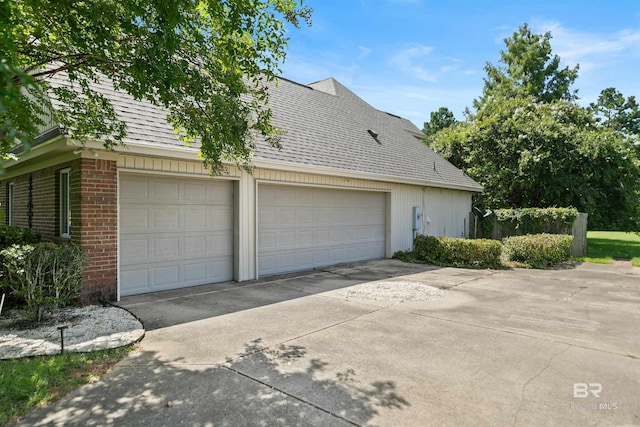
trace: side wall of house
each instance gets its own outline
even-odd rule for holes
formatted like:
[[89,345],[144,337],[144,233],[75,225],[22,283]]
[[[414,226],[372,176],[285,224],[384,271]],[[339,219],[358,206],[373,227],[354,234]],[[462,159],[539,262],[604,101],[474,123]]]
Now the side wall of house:
[[61,162],[39,169],[31,167],[29,172],[11,171],[7,178],[0,181],[0,195],[5,215],[3,223],[8,224],[8,198],[7,189],[10,182],[14,184],[14,225],[31,228],[40,231],[44,241],[68,241],[60,236],[60,198],[59,175],[60,170],[69,168],[71,172],[70,179],[71,240],[77,243],[89,254],[90,263],[83,272],[83,284],[82,303],[95,303],[100,298],[115,300],[117,289],[117,175],[116,161],[92,158],[78,158],[70,160],[63,158]]
[[[468,237],[468,216],[471,209],[471,193],[467,191],[454,190],[358,179],[310,173],[290,172],[256,168],[251,175],[230,166],[227,176],[238,180],[237,191],[239,198],[236,203],[237,215],[236,245],[237,263],[235,279],[241,281],[256,278],[256,216],[257,208],[256,201],[261,183],[277,183],[318,187],[339,188],[383,192],[387,194],[387,241],[386,256],[390,258],[395,251],[412,249],[414,232],[412,222],[413,206],[421,207],[423,212],[423,223],[419,233],[429,235],[459,237]],[[207,170],[198,162],[152,158],[132,155],[120,155],[118,161],[118,169],[122,171],[181,176],[208,176]]]

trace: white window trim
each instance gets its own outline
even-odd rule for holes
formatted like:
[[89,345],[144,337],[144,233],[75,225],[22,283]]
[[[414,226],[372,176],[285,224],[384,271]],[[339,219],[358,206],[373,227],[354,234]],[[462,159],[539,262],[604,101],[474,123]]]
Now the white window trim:
[[14,192],[15,188],[14,186],[14,182],[10,182],[8,185],[8,225],[14,225]]
[[[60,192],[59,207],[60,221],[59,226],[60,236],[64,238],[71,238],[71,228],[70,224],[71,218],[70,209],[71,205],[70,200],[70,186],[71,182],[70,178],[71,172],[71,168],[66,168],[59,171]],[[63,180],[66,180],[66,189],[63,184]],[[66,190],[66,194],[62,193]]]

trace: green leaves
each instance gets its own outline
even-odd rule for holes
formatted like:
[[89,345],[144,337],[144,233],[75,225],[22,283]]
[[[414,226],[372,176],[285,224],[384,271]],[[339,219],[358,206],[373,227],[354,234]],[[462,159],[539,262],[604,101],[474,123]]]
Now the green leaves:
[[[14,0],[1,3],[3,34],[0,38],[0,130],[2,138],[1,152],[4,156],[19,144],[27,145],[40,131],[49,108],[45,93],[47,79],[62,72],[69,80],[69,86],[50,90],[56,102],[55,121],[63,126],[73,138],[81,142],[96,138],[111,149],[125,138],[126,131],[109,100],[97,91],[93,82],[100,80],[141,99],[169,109],[171,125],[187,140],[200,140],[204,161],[215,171],[222,169],[222,159],[232,159],[248,167],[251,159],[251,133],[262,134],[269,142],[278,136],[270,122],[271,116],[263,112],[268,96],[263,83],[274,79],[286,54],[287,41],[285,21],[296,27],[301,19],[309,23],[311,10],[296,0],[124,0],[117,2],[98,0]],[[25,88],[29,88],[29,96],[23,95]]]
[[567,67],[560,69],[560,59],[557,55],[553,55],[550,41],[552,35],[548,32],[542,35],[533,34],[528,25],[524,24],[509,38],[505,39],[506,50],[501,51],[500,65],[496,66],[490,63],[485,66],[486,75],[483,96],[473,104],[479,109],[486,102],[496,98],[533,97],[536,101],[549,102],[556,100],[573,100],[577,98],[576,91],[572,91],[570,87],[578,76],[578,66],[571,69]]

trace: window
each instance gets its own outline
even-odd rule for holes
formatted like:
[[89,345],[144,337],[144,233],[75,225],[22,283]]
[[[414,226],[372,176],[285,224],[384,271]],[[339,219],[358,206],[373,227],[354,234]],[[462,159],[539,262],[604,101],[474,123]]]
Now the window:
[[71,235],[71,215],[70,192],[70,169],[64,169],[60,171],[60,236],[68,239]]
[[14,183],[12,182],[8,184],[8,206],[7,204],[8,212],[8,225],[14,225]]

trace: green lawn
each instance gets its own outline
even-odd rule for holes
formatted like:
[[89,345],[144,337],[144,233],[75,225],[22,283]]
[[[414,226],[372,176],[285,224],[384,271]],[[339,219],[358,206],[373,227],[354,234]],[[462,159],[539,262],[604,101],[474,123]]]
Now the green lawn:
[[612,263],[615,259],[626,260],[631,260],[633,265],[640,266],[640,236],[635,233],[616,232],[606,231],[589,231],[587,234],[587,253],[585,257],[574,258],[579,261],[602,263]]
[[94,382],[112,366],[127,355],[134,346],[130,345],[125,347],[88,353],[69,353],[53,356],[44,356],[0,361],[0,427],[32,409],[46,404],[63,396],[82,384]]

